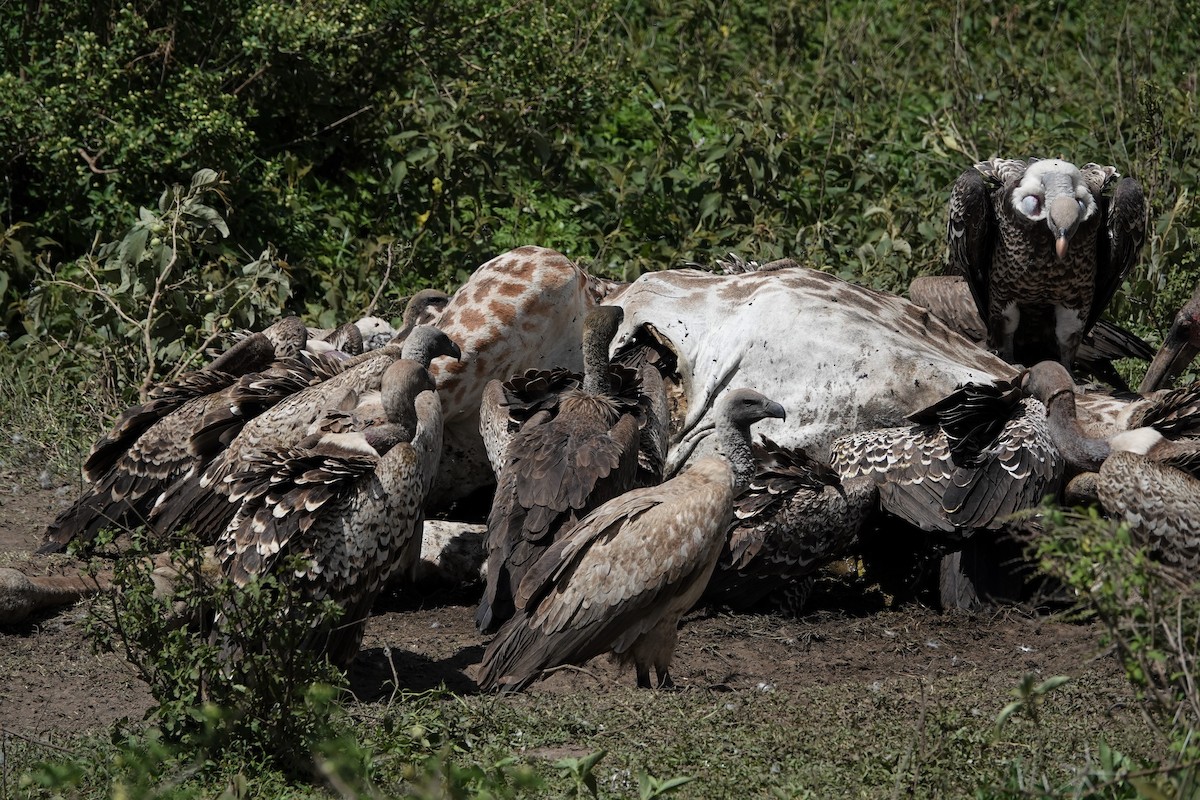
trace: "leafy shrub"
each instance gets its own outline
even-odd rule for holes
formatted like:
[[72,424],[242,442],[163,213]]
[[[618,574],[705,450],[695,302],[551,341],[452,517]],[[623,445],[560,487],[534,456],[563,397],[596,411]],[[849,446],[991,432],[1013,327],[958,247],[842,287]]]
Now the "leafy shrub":
[[174,5],[138,0],[100,9],[60,1],[0,7],[0,39],[10,44],[0,62],[0,154],[6,166],[0,198],[0,283],[7,327],[18,336],[37,269],[73,259],[95,242],[117,238],[129,206],[205,166],[234,177],[224,191],[238,214],[227,219],[231,239],[255,254],[273,247],[288,264],[293,308],[327,324],[357,313],[379,294],[384,308],[421,285],[450,288],[480,262],[517,244],[553,246],[614,277],[722,256],[731,249],[761,260],[787,255],[878,287],[901,291],[913,275],[942,269],[946,194],[955,175],[983,156],[1053,155],[1110,162],[1142,180],[1150,195],[1150,231],[1144,257],[1113,312],[1145,334],[1158,332],[1200,273],[1194,234],[1200,211],[1189,188],[1199,141],[1192,53],[1176,32],[1196,22],[1195,2],[1127,9],[1095,0],[992,8],[931,0],[882,3],[737,0],[509,4],[486,0],[280,4],[260,0]]
[[[334,724],[337,694],[345,679],[318,653],[301,646],[313,619],[337,617],[337,604],[305,601],[295,587],[270,575],[240,588],[207,574],[203,549],[186,544],[171,556],[171,565],[179,574],[168,598],[155,597],[154,563],[137,538],[132,547],[116,564],[114,582],[123,588],[95,602],[87,630],[98,647],[123,653],[147,684],[157,703],[149,717],[168,742],[179,745],[184,752],[215,753],[229,748],[271,759],[290,770],[311,763],[313,749],[339,732]],[[214,609],[220,609],[226,620],[219,643],[209,637],[208,628]]]
[[1195,740],[1200,724],[1200,688],[1196,684],[1197,660],[1200,649],[1200,586],[1194,578],[1155,560],[1143,548],[1133,545],[1127,527],[1101,518],[1094,510],[1086,512],[1048,509],[1045,532],[1034,545],[1041,569],[1078,595],[1083,608],[1096,616],[1106,629],[1108,642],[1114,647],[1147,712],[1147,718],[1171,748],[1163,764],[1137,770],[1126,768],[1131,784],[1146,796],[1158,796],[1155,792],[1191,797],[1200,791],[1200,747]]
[[30,332],[13,345],[41,351],[42,359],[70,351],[84,371],[97,363],[104,365],[111,388],[136,386],[143,397],[154,383],[171,379],[195,364],[196,357],[234,326],[251,327],[278,317],[289,292],[289,279],[269,250],[245,264],[238,264],[237,253],[222,242],[230,233],[223,214],[209,203],[223,200],[228,182],[212,170],[199,170],[187,188],[177,185],[162,192],[155,210],[140,207],[137,220],[122,239],[105,245],[45,275],[26,301]]

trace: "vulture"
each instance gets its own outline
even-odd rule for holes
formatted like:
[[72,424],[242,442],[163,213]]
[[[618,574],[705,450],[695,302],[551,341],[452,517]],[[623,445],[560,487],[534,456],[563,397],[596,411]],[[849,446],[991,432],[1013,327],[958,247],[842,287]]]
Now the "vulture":
[[[433,380],[422,363],[403,358],[389,363],[381,378],[381,395],[387,421],[354,433],[327,434],[306,447],[267,447],[247,457],[225,483],[231,501],[238,504],[236,515],[217,541],[215,551],[224,574],[240,587],[269,572],[299,585],[301,598],[315,601],[333,599],[343,612],[337,621],[314,621],[309,646],[323,648],[332,664],[346,669],[358,651],[369,612],[383,585],[419,553],[424,503],[435,474],[442,444],[442,415]],[[289,556],[302,556],[302,566],[294,571],[284,568]],[[217,630],[230,623],[218,615]]]
[[[442,355],[457,357],[458,347],[437,328],[422,326],[415,329],[401,347],[392,344],[341,363],[345,366],[338,374],[295,393],[243,424],[240,420],[242,406],[255,400],[264,387],[254,380],[240,386],[229,404],[208,414],[193,435],[191,445],[205,465],[184,475],[159,497],[150,516],[150,525],[162,535],[187,527],[198,542],[213,542],[238,511],[228,496],[226,483],[229,476],[244,469],[244,462],[265,450],[300,444],[327,414],[353,410],[364,396],[380,389],[382,376],[392,362],[402,357],[425,364]],[[231,428],[237,433],[230,438]]]
[[493,379],[485,389],[481,409],[481,429],[491,461],[498,466],[497,486],[488,519],[486,589],[475,617],[481,632],[492,633],[513,614],[513,592],[526,572],[555,539],[589,511],[638,485],[639,445],[648,407],[654,402],[643,395],[637,372],[609,363],[608,347],[624,314],[619,306],[598,306],[586,315],[583,332],[583,376],[561,370],[546,373],[526,373],[518,388]]
[[581,663],[609,651],[621,662],[634,662],[639,687],[650,687],[650,667],[654,667],[660,687],[672,686],[669,671],[682,615],[696,602],[710,577],[725,540],[736,494],[753,478],[750,424],[768,417],[784,419],[784,408],[750,388],[727,391],[718,404],[717,436],[720,453],[695,460],[683,473],[659,485],[635,489],[603,504],[582,519],[535,562],[519,584],[515,595],[516,612],[487,648],[476,676],[482,690],[518,691],[555,666]]
[[1070,369],[1084,336],[1092,329],[1137,259],[1145,234],[1145,202],[1140,184],[1129,176],[1121,179],[1110,197],[1103,192],[1119,175],[1114,167],[1088,163],[1081,168],[1060,159],[1029,160],[991,159],[963,172],[954,184],[949,204],[948,242],[951,267],[965,276],[987,331],[987,345],[1010,362],[1032,364],[1042,360],[1056,360]]
[[848,554],[856,542],[860,531],[878,503],[876,484],[870,476],[862,475],[844,481],[827,465],[818,462],[801,449],[785,448],[766,437],[752,445],[756,475],[734,501],[734,514],[718,564],[704,596],[707,601],[739,610],[749,608],[769,595],[775,606],[796,616],[802,611],[818,568]]
[[397,330],[380,317],[366,316],[352,323],[346,323],[332,330],[309,328],[309,339],[318,339],[349,355],[357,355],[363,352],[378,349],[390,343],[400,343],[417,325],[434,324],[450,297],[438,289],[422,289],[406,300],[401,329]]
[[[296,317],[288,317],[259,332],[244,337],[206,367],[185,374],[171,383],[154,389],[150,401],[125,411],[106,435],[94,445],[82,471],[90,484],[84,494],[48,526],[40,553],[61,552],[73,541],[88,545],[101,529],[129,530],[144,524],[157,495],[197,464],[187,445],[190,436],[208,413],[228,403],[237,383],[272,370],[288,371],[300,384],[321,380],[337,369],[334,363],[300,354],[308,342],[305,328]],[[281,398],[278,393],[263,397],[259,410]]]
[[988,384],[968,384],[933,405],[910,416],[911,425],[857,432],[838,439],[833,446],[832,466],[844,481],[868,475],[877,483],[882,508],[924,530],[948,533],[1001,528],[1013,513],[1038,506],[1047,494],[1056,494],[1065,466],[1051,440],[1043,403],[1025,396],[1015,381],[999,381]]
[[1126,524],[1138,543],[1150,548],[1161,560],[1195,574],[1200,567],[1200,383],[1169,390],[1130,404],[1119,419],[1120,430],[1099,431],[1082,423],[1077,414],[1075,385],[1058,363],[1046,362],[1031,367],[1022,384],[1025,390],[1046,403],[1053,440],[1073,467],[1085,471],[1070,482],[1069,493],[1073,499],[1097,499],[1108,514]]
[[1035,519],[1013,520],[1013,514],[1037,507],[1047,495],[1057,495],[1066,466],[1050,438],[1044,405],[1024,395],[1014,381],[998,381],[987,384],[968,384],[937,403],[910,416],[909,425],[857,432],[834,441],[832,464],[845,483],[866,476],[877,485],[882,509],[930,535],[913,539],[912,553],[918,561],[903,565],[899,575],[878,556],[894,548],[890,542],[865,536],[860,540],[875,563],[888,572],[880,579],[910,581],[904,573],[910,566],[923,573],[932,556],[940,558],[940,591],[942,607],[974,608],[986,597],[1015,599],[1022,595],[1025,578],[1010,568],[1020,553],[1007,534],[1037,525]]
[[1155,355],[1139,387],[1139,393],[1146,394],[1166,387],[1188,368],[1200,350],[1200,284],[1197,285],[1192,296],[1176,315],[1160,349]]
[[[986,344],[986,329],[964,277],[957,275],[923,276],[914,279],[909,286],[909,298],[916,304],[926,309],[954,330],[973,341]],[[1130,331],[1101,318],[1084,337],[1075,355],[1074,367],[1083,373],[1104,381],[1120,391],[1129,391],[1129,388],[1112,363],[1115,359],[1132,358],[1148,361],[1154,356],[1154,349]]]

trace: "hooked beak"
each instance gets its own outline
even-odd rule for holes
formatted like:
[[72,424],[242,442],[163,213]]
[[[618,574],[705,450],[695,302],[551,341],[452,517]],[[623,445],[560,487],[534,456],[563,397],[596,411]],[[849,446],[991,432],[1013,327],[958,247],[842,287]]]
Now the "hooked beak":
[[1055,249],[1057,258],[1060,261],[1064,260],[1068,251],[1069,243],[1069,232],[1065,229],[1060,229],[1056,235]]
[[766,405],[765,410],[767,416],[783,420],[786,420],[786,412],[782,405],[776,402],[772,401]]

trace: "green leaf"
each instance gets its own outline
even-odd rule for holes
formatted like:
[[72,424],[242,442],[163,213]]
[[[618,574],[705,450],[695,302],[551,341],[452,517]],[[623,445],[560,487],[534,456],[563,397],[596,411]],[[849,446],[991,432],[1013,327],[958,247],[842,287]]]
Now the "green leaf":
[[1059,675],[1049,678],[1037,685],[1033,690],[1033,694],[1041,695],[1049,692],[1071,681],[1071,677]]
[[219,176],[217,172],[211,169],[203,168],[194,173],[191,182],[191,190],[194,192],[205,189],[219,182]]
[[716,191],[705,195],[701,201],[700,206],[700,219],[703,220],[713,216],[720,207],[724,196]]

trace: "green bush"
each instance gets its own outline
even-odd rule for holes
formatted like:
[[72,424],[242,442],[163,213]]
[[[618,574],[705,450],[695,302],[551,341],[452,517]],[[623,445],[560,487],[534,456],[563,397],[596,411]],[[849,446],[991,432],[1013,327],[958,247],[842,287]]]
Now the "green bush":
[[[152,572],[156,566],[138,537],[115,564],[114,583],[122,588],[97,600],[88,621],[88,633],[99,648],[123,653],[150,689],[157,703],[149,718],[166,742],[202,757],[230,749],[271,760],[290,771],[312,763],[312,751],[339,732],[335,701],[345,678],[320,653],[302,646],[314,619],[335,617],[339,609],[332,602],[318,603],[302,599],[298,588],[269,575],[240,588],[225,580],[215,580],[206,567],[204,550],[185,543],[171,558],[172,568],[178,575],[168,597],[156,597]],[[219,609],[224,618],[220,637],[209,636],[213,615]]]
[[381,0],[283,5],[260,0],[178,5],[139,1],[92,7],[57,1],[0,7],[0,35],[6,43],[0,76],[0,152],[6,167],[0,201],[0,281],[6,325],[15,338],[31,324],[27,301],[40,267],[52,271],[128,228],[129,209],[205,167],[229,176],[229,241],[254,255],[272,248],[287,265],[291,308],[327,325],[361,312],[381,288],[383,310],[420,285],[451,288],[479,263],[517,244],[553,246],[616,278],[736,252],[762,260],[785,255],[881,288],[902,290],[913,275],[942,269],[947,191],[956,174],[983,157],[1043,155],[1109,162],[1142,180],[1150,194],[1150,233],[1142,261],[1113,313],[1155,337],[1200,274],[1194,234],[1200,215],[1191,186],[1199,128],[1192,48],[1179,32],[1200,25],[1195,1],[1127,8],[1092,0],[1018,3],[1002,9],[930,0],[879,4],[694,0],[666,3]]
[[121,240],[107,243],[43,276],[25,302],[28,333],[13,344],[48,359],[70,354],[63,367],[81,380],[92,373],[95,364],[103,365],[110,388],[136,387],[143,398],[152,386],[196,365],[197,356],[233,327],[262,327],[279,316],[289,293],[289,278],[269,249],[246,263],[223,241],[230,233],[223,214],[209,203],[223,201],[228,182],[211,170],[199,170],[186,188],[178,185],[163,191],[154,210],[140,207],[136,221]]
[[1046,510],[1046,530],[1033,545],[1041,570],[1058,580],[1078,597],[1083,611],[1095,615],[1107,631],[1107,643],[1114,648],[1142,702],[1150,722],[1170,748],[1162,763],[1138,768],[1127,763],[1119,776],[1143,796],[1194,797],[1200,790],[1200,747],[1195,738],[1200,726],[1200,689],[1196,682],[1200,637],[1200,585],[1194,577],[1161,563],[1132,542],[1127,527],[1104,519],[1095,511]]

